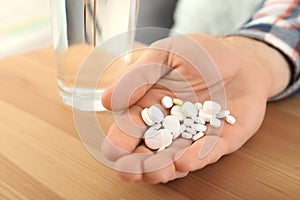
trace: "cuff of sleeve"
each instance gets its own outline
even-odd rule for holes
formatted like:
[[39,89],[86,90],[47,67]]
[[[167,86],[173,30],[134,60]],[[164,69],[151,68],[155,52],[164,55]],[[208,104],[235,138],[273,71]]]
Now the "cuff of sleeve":
[[251,38],[264,42],[269,45],[281,52],[284,57],[286,58],[289,64],[291,72],[291,77],[290,82],[286,89],[277,95],[269,99],[268,101],[274,101],[282,99],[287,97],[294,93],[300,86],[299,74],[299,70],[300,66],[299,65],[300,61],[298,55],[293,48],[292,48],[286,43],[279,38],[274,35],[270,33],[261,31],[256,29],[241,29],[227,35],[228,36],[242,36]]

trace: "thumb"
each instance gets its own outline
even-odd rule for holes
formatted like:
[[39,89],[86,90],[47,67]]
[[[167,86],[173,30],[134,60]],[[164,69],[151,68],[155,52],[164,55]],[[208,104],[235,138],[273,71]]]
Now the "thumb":
[[141,99],[154,84],[169,72],[171,69],[168,65],[169,54],[167,50],[160,48],[158,48],[153,45],[146,50],[141,57],[126,70],[124,74],[108,88],[105,91],[102,97],[103,106],[112,111],[120,111],[125,109],[131,106]]

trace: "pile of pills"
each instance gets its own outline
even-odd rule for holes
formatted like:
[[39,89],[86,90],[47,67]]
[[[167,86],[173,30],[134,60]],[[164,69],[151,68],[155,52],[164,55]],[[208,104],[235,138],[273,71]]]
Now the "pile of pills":
[[236,120],[231,114],[229,110],[221,110],[221,106],[217,103],[213,101],[205,101],[202,106],[201,102],[193,103],[188,101],[186,102],[176,98],[172,98],[168,96],[164,96],[161,100],[161,105],[166,109],[170,109],[170,114],[166,116],[159,106],[154,105],[148,108],[143,109],[141,113],[141,117],[148,127],[144,135],[144,141],[147,147],[153,150],[161,151],[171,145],[173,141],[180,137],[195,141],[204,136],[208,124],[213,127],[218,128],[221,126],[221,120],[223,119],[230,124],[235,124]]

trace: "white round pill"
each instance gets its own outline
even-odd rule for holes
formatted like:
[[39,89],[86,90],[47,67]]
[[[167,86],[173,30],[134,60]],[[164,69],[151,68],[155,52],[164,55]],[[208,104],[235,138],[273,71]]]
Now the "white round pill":
[[152,106],[148,109],[148,113],[150,120],[156,123],[158,123],[162,122],[164,118],[164,114],[163,113],[160,109],[160,108],[154,105]]
[[192,119],[195,123],[200,124],[205,124],[206,122],[198,117],[196,116],[197,117],[192,117]]
[[177,117],[176,117],[172,115],[169,115],[165,117],[163,121],[163,127],[168,130],[172,132],[173,133],[175,133],[179,131],[180,129],[180,123]]
[[183,122],[186,127],[191,127],[192,125],[193,123],[194,125],[194,120],[193,120],[190,118],[186,118]]
[[173,105],[173,99],[172,98],[168,96],[164,96],[161,100],[161,103],[163,107],[167,109],[172,107]]
[[170,112],[170,114],[178,118],[179,121],[182,121],[187,117],[182,113],[181,108],[182,107],[175,105],[177,106],[173,106]]
[[152,126],[148,128],[145,132],[143,137],[146,138],[152,137],[157,134],[158,129],[156,129],[156,128]]
[[204,136],[204,133],[203,132],[199,132],[191,138],[193,139],[191,140],[195,141],[199,139]]
[[182,105],[182,109],[181,110],[185,116],[186,115],[188,117],[192,117],[197,116],[198,112],[196,108],[193,103],[186,101],[188,102],[186,102]]
[[220,112],[221,108],[221,106],[217,103],[213,101],[205,101],[203,104],[203,110],[208,113],[214,115],[218,114]]
[[216,116],[216,117],[220,119],[224,118],[230,114],[230,111],[228,110],[223,110],[219,112]]
[[161,148],[162,146],[167,147],[171,145],[172,141],[172,136],[171,132],[165,129],[161,129],[157,131],[157,132],[154,136],[145,138],[145,143],[147,147],[153,150],[155,150]]
[[205,132],[207,130],[207,126],[202,124],[193,124],[191,128],[197,131]]
[[219,128],[221,125],[221,120],[220,120],[216,118],[212,118],[210,122],[210,124],[212,127]]
[[183,132],[181,135],[182,138],[188,139],[192,139],[193,135],[192,134],[187,132]]
[[226,116],[225,121],[230,124],[232,124],[232,125],[236,123],[236,118],[231,115],[227,115],[229,116]]
[[145,123],[149,126],[151,126],[155,124],[156,123],[152,121],[149,116],[148,111],[150,109],[146,108],[142,110],[141,115],[142,118]]
[[200,110],[199,112],[199,116],[198,116],[200,119],[205,121],[206,122],[210,122],[210,121],[213,117],[214,116],[208,113],[203,110]]

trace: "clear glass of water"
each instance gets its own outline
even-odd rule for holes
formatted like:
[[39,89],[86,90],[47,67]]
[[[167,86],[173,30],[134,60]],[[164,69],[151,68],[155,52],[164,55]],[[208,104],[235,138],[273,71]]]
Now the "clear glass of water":
[[[57,68],[59,91],[60,97],[65,104],[79,110],[88,111],[102,111],[106,109],[102,106],[101,97],[103,92],[113,81],[117,77],[119,69],[128,66],[130,58],[126,53],[132,49],[134,40],[139,0],[51,0],[53,44],[57,59]],[[117,63],[114,67],[107,70],[107,66],[117,59]]]

